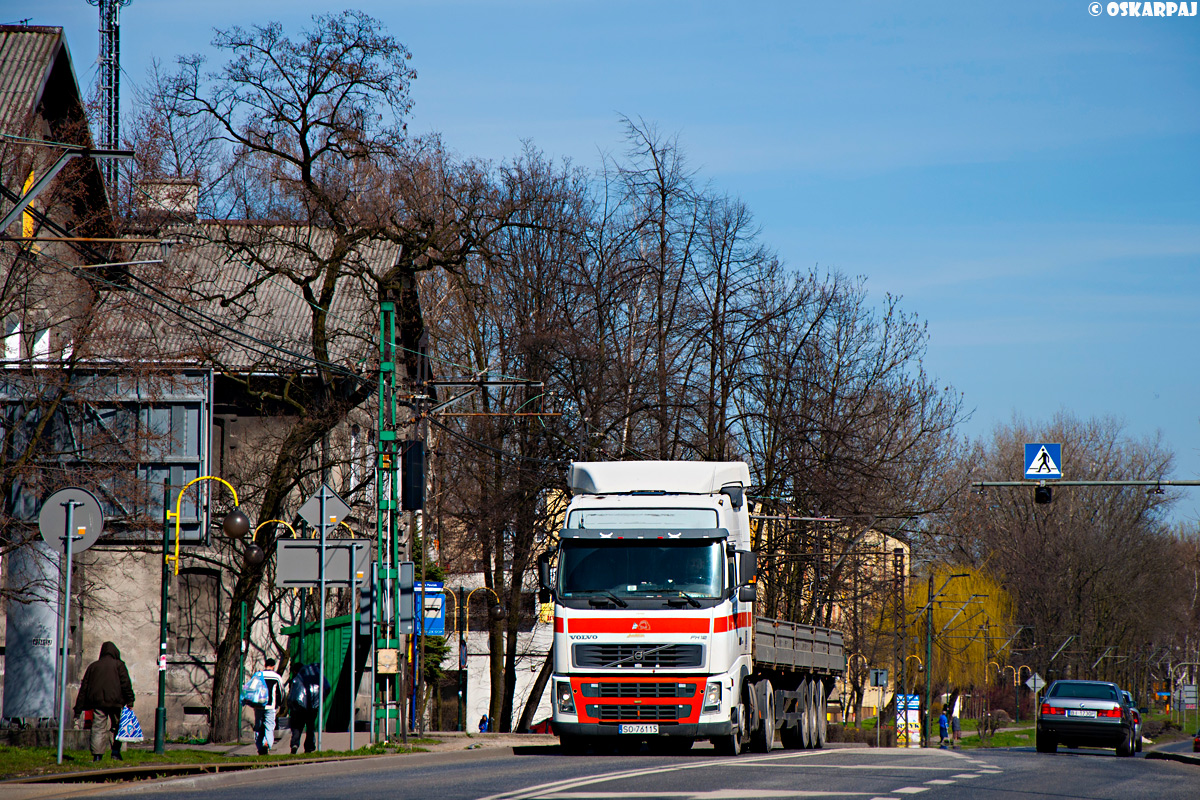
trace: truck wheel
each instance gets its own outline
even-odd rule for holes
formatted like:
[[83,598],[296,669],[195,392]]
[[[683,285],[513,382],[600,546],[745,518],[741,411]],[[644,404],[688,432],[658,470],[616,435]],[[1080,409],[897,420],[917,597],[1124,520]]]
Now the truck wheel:
[[812,749],[818,748],[817,703],[817,680],[806,680],[806,692],[807,706],[805,718],[807,737],[807,748]]
[[810,708],[811,686],[808,679],[803,679],[798,687],[799,699],[797,705],[797,710],[799,717],[797,721],[800,733],[801,749],[811,749],[812,743],[810,725]]
[[762,715],[762,719],[751,735],[751,744],[754,751],[768,753],[773,749],[775,736],[775,709],[774,690],[770,680],[765,680],[755,685],[754,690],[759,696],[759,705]]
[[730,734],[718,737],[711,740],[719,755],[728,756],[738,756],[742,753],[743,734],[747,718],[746,714],[747,706],[742,698],[731,713],[732,729]]
[[823,747],[826,741],[827,733],[826,693],[824,681],[814,681],[816,701],[814,709],[816,720],[816,732],[814,748],[819,749]]

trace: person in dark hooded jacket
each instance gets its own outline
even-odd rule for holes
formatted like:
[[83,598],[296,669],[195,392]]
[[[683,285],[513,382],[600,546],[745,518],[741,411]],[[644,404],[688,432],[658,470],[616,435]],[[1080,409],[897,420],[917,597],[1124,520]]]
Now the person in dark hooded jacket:
[[85,709],[93,711],[93,721],[90,740],[90,746],[94,762],[102,759],[105,750],[110,750],[114,759],[123,760],[120,751],[121,743],[115,740],[118,731],[122,706],[133,708],[135,697],[127,669],[115,644],[111,642],[104,642],[101,647],[99,659],[88,666],[83,677],[74,707],[74,716],[79,717]]

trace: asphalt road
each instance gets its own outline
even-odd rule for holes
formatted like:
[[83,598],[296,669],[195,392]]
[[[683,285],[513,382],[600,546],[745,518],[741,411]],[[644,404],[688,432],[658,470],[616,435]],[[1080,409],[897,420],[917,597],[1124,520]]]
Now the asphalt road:
[[1007,800],[1014,798],[1112,798],[1116,800],[1200,799],[1200,766],[1115,756],[1112,750],[1062,750],[1055,756],[1036,754],[1031,748],[980,751],[900,750],[832,747],[819,751],[778,751],[768,754],[719,759],[708,746],[698,746],[686,756],[616,755],[565,756],[554,745],[391,757],[190,778],[88,790],[88,796],[175,800],[252,798],[256,800],[297,800],[303,798],[338,800],[483,800],[742,800],[746,798],[893,798]]

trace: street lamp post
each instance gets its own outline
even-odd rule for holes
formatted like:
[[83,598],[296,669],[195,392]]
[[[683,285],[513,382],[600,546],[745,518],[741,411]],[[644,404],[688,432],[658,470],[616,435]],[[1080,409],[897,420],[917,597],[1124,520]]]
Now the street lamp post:
[[483,586],[475,588],[464,596],[464,589],[460,586],[458,590],[458,597],[456,607],[456,612],[461,615],[461,623],[458,627],[459,641],[459,690],[458,694],[459,708],[459,722],[461,730],[467,731],[465,711],[467,686],[467,652],[466,635],[469,631],[469,602],[474,593],[481,590],[489,591],[497,601],[489,609],[489,616],[494,619],[503,619],[507,617],[507,612],[503,607],[499,595],[489,587]]
[[[242,538],[250,529],[250,519],[240,510],[236,491],[233,486],[223,479],[213,476],[201,476],[185,484],[177,496],[175,512],[170,511],[170,500],[171,486],[169,476],[164,483],[163,559],[161,575],[160,616],[160,646],[158,668],[159,673],[158,690],[158,704],[156,710],[154,752],[160,754],[165,753],[165,735],[166,713],[165,705],[167,648],[167,616],[169,597],[169,584],[168,561],[174,561],[174,574],[179,573],[180,517],[182,496],[189,486],[204,480],[215,480],[225,485],[232,492],[235,508],[224,517],[221,530],[230,538]],[[174,555],[169,554],[170,522],[173,518],[175,532]],[[254,558],[254,553],[247,552],[247,558]]]

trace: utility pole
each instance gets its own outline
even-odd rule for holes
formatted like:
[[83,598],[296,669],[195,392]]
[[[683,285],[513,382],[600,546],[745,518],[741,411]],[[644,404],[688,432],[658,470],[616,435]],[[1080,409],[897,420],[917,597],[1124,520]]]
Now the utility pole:
[[928,581],[928,603],[926,615],[926,649],[925,672],[926,677],[925,696],[925,720],[924,745],[928,748],[931,738],[931,687],[932,665],[932,612],[934,597],[934,576],[931,571]]

